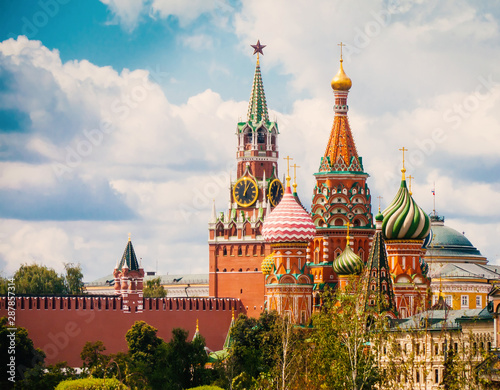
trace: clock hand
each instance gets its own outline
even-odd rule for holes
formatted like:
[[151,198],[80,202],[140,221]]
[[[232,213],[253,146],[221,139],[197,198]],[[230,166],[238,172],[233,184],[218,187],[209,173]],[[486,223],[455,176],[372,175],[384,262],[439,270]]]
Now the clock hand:
[[248,189],[250,185],[250,182],[248,182],[243,193],[243,196],[245,196]]

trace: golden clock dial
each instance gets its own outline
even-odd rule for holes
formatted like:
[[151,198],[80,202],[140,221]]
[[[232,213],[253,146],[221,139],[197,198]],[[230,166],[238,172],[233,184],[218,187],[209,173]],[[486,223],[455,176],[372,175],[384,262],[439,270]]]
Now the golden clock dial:
[[238,205],[245,207],[251,206],[257,199],[258,195],[258,189],[257,185],[254,180],[248,177],[241,177],[236,183],[233,188],[233,196]]
[[268,196],[272,206],[276,206],[281,200],[283,196],[284,192],[283,186],[281,182],[277,179],[275,179],[270,183],[269,187]]

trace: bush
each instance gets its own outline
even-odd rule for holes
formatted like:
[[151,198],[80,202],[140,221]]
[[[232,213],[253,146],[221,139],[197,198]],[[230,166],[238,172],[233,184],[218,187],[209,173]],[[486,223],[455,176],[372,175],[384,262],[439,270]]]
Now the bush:
[[201,386],[189,389],[187,390],[225,390],[222,388],[217,386],[213,386],[208,385],[204,386]]
[[89,378],[73,380],[67,380],[60,383],[56,388],[56,390],[125,390],[129,389],[115,378],[104,379],[98,378],[89,377]]

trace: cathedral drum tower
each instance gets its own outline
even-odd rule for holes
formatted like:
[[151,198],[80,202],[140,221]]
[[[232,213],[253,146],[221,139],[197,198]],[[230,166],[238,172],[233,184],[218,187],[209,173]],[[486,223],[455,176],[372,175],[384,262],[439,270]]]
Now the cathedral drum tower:
[[[352,82],[343,69],[343,61],[341,52],[340,69],[331,82],[335,100],[334,109],[335,115],[332,129],[325,153],[321,160],[319,171],[315,173],[316,183],[313,192],[311,211],[313,221],[316,227],[316,234],[315,238],[308,248],[308,262],[314,278],[315,292],[320,292],[326,284],[333,287],[338,283],[338,278],[332,267],[335,258],[342,254],[346,247],[347,223],[351,226],[350,235],[352,244],[350,248],[365,264],[367,261],[372,237],[374,232],[373,219],[371,211],[371,196],[366,181],[369,176],[363,169],[362,158],[358,155],[349,124],[347,114],[348,109],[347,98]],[[319,305],[319,295],[315,293],[315,307]]]
[[429,235],[431,227],[429,216],[417,205],[412,196],[411,191],[407,189],[404,162],[404,153],[407,149],[403,148],[403,159],[402,178],[399,190],[390,205],[382,212],[383,216],[382,230],[386,244],[391,273],[394,283],[394,291],[397,309],[401,318],[405,318],[428,309],[430,294],[430,280],[427,276],[428,266],[424,260],[425,251],[424,240]]
[[250,316],[258,316],[264,308],[264,281],[261,271],[261,264],[264,258],[270,254],[270,246],[263,240],[262,229],[265,216],[279,203],[284,193],[283,185],[278,178],[278,123],[270,121],[267,107],[261,74],[259,54],[263,54],[264,45],[258,41],[256,45],[251,45],[257,55],[257,61],[246,121],[237,123],[237,149],[236,153],[237,165],[237,173],[236,180],[230,180],[228,211],[217,214],[214,205],[209,225],[209,292],[211,297],[231,297],[241,299],[244,311]]

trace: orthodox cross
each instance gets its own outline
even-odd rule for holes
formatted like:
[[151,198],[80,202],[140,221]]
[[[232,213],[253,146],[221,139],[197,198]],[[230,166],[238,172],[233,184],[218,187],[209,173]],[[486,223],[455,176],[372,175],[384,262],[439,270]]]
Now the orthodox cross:
[[[349,232],[350,224],[348,221],[345,226],[347,227],[347,240],[349,241]],[[349,242],[347,243],[349,244]]]
[[345,46],[347,46],[341,42],[341,43],[337,45],[340,46],[340,57],[341,61],[343,59],[342,54],[342,48]]
[[409,182],[409,192],[411,196],[412,194],[412,179],[414,179],[414,177],[410,175],[408,176]]
[[403,155],[403,166],[401,172],[402,170],[402,180],[405,180],[406,179],[405,174],[406,170],[404,164],[405,160],[404,157],[405,151],[407,151],[409,150],[404,147],[401,147],[403,148],[398,150],[401,151],[402,151]]
[[377,197],[379,201],[378,209],[379,213],[381,209],[381,199],[383,199],[383,197],[381,196],[379,196]]
[[300,168],[300,166],[299,166],[295,164],[292,166],[294,170],[294,181],[293,185],[294,189],[295,190],[297,186],[296,181],[296,168]]

